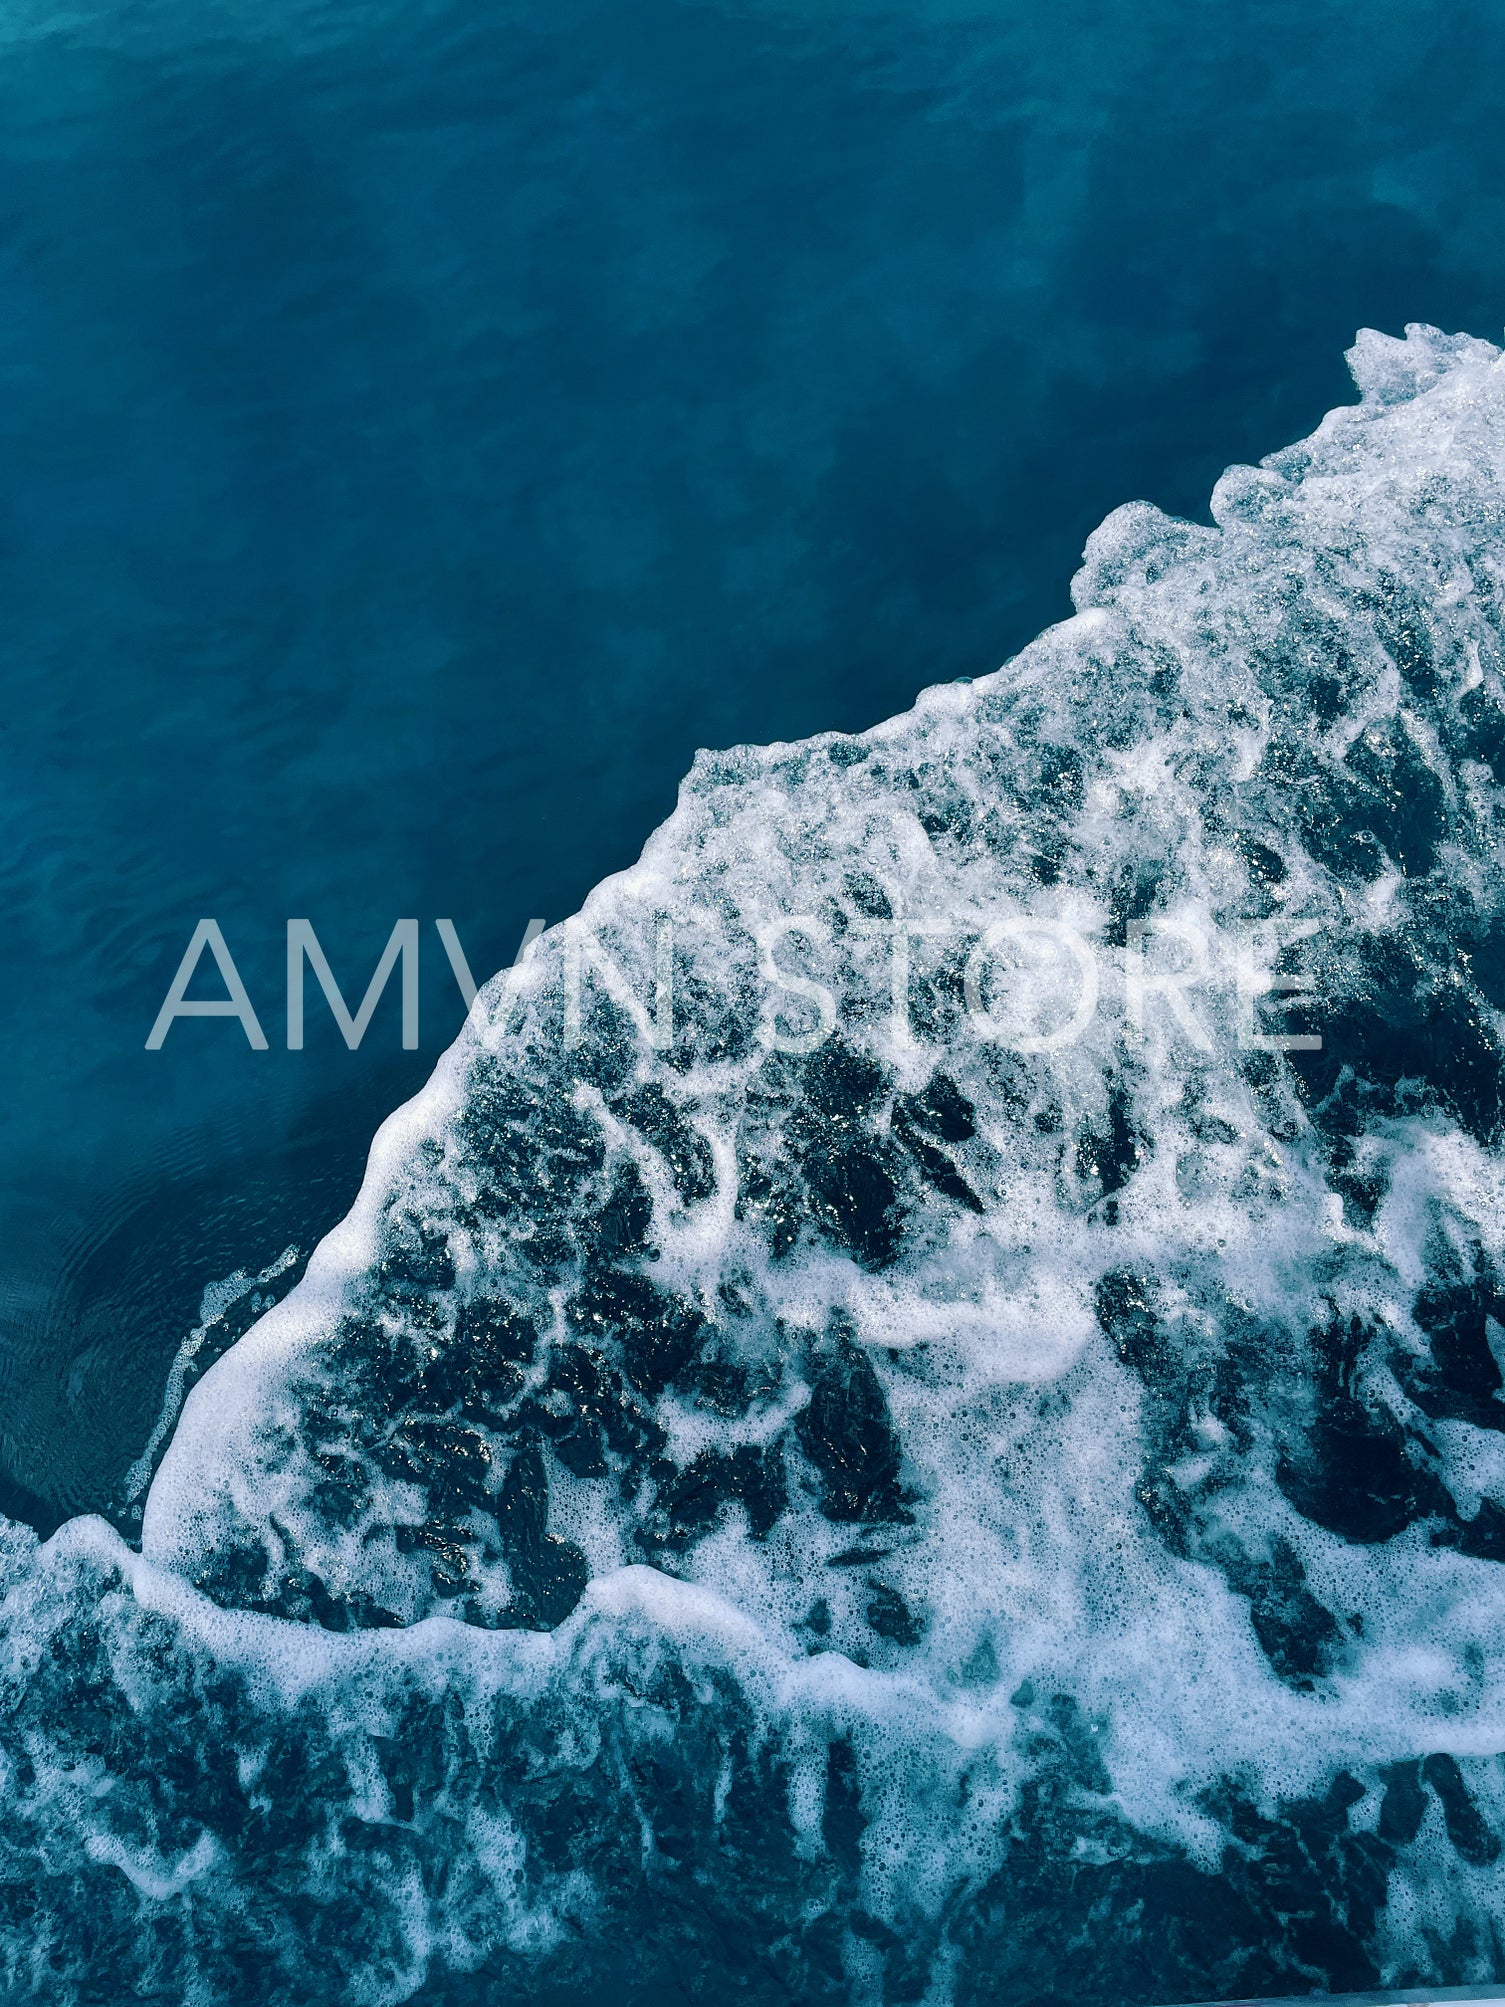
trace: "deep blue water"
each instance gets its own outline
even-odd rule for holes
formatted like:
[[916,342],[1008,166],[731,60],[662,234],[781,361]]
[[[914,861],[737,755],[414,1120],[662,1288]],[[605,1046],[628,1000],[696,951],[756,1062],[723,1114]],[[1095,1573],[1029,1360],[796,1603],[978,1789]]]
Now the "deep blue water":
[[[1505,295],[1505,4],[705,5],[352,5],[350,0],[16,0],[0,22],[0,549],[6,1093],[0,1168],[0,2001],[21,2005],[749,2001],[755,2007],[1118,2007],[1505,1978],[1505,506],[1505,356]],[[354,1054],[310,985],[307,1049],[288,1050],[283,960],[288,920],[311,920],[353,1004],[399,918],[421,929],[421,1038],[404,1052],[395,982]],[[601,981],[573,1022],[568,927],[467,1023],[433,922],[451,919],[479,977],[586,902],[636,989],[676,980],[673,1035],[649,1042]],[[146,1040],[197,921],[220,924],[270,1042],[192,1018]],[[1016,1034],[1060,1005],[1040,931],[1075,940],[1101,991],[1061,1040]],[[782,1036],[806,1004],[755,950],[797,914],[788,960],[834,986],[828,1036]],[[1145,955],[1207,949],[1189,1005],[1143,1011]],[[1255,1002],[1240,971],[1253,926],[1293,990]],[[897,983],[879,936],[895,914],[935,921]],[[1250,1042],[1284,1005],[1319,1048]]]
[[[986,671],[1058,615],[1086,531],[1128,495],[1196,514],[1217,471],[1294,438],[1348,393],[1338,357],[1357,326],[1421,319],[1490,335],[1505,317],[1505,132],[1497,113],[1505,12],[1498,5],[670,6],[91,5],[12,7],[0,35],[0,436],[7,1087],[0,1228],[0,1496],[38,1520],[114,1502],[206,1283],[313,1241],[348,1205],[375,1120],[421,1080],[462,1016],[431,922],[452,916],[478,975],[510,959],[528,917],[560,918],[666,814],[695,748],[868,725],[933,681]],[[304,1053],[281,1051],[284,920],[311,917],[349,994],[359,993],[394,920],[411,913],[424,924],[423,1049],[401,1055],[393,994],[352,1056],[318,1006]],[[196,919],[220,920],[273,1044],[253,1054],[233,1023],[179,1023],[156,1055],[143,1042]]]

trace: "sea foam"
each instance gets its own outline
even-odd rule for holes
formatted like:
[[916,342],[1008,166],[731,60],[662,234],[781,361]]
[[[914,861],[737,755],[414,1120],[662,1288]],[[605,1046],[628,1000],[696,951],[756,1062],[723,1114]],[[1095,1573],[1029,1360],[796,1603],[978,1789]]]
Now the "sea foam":
[[138,1556],[96,1521],[6,1549],[3,1869],[14,1997],[86,1999],[101,1973],[152,1998],[352,1998],[645,1997],[736,1983],[749,1999],[1142,1999],[1500,1977],[1505,1815],[1505,1458],[1501,1008],[1505,1003],[1505,362],[1490,344],[1414,326],[1400,342],[1366,331],[1349,356],[1361,396],[1299,445],[1221,478],[1206,527],[1132,503],[1090,538],[1069,619],[990,678],[936,689],[872,732],[701,756],[643,857],[486,989],[427,1089],[378,1134],[359,1203],[282,1300],[194,1387],[150,1491]]

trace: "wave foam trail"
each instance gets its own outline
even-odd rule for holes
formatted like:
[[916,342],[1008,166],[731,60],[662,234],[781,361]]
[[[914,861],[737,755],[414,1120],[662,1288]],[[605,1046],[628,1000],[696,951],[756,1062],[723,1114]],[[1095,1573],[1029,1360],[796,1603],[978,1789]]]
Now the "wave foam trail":
[[1,1849],[8,1998],[338,1999],[657,1998],[735,1983],[749,2000],[1156,2000],[1504,1977],[1505,1456],[1501,1009],[1505,1006],[1505,360],[1490,344],[1413,326],[1403,342],[1364,332],[1349,357],[1362,395],[1304,442],[1219,481],[1208,528],[1130,504],[1093,534],[1068,619],[988,679],[937,689],[867,734],[702,756],[642,858],[487,989],[427,1090],[382,1129],[359,1202],[292,1291],[194,1387],[148,1499],[140,1557],[92,1521],[7,1548]]

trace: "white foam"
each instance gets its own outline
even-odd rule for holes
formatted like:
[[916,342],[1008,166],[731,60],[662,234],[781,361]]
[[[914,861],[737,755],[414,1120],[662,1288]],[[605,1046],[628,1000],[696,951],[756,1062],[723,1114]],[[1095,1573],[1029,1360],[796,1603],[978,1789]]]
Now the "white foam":
[[[679,952],[677,1047],[664,1057],[596,987],[582,1004],[583,1046],[564,1048],[565,933],[545,935],[526,965],[489,985],[429,1087],[381,1129],[357,1205],[290,1293],[194,1387],[148,1498],[140,1559],[91,1526],[61,1534],[33,1569],[103,1568],[217,1664],[253,1667],[259,1707],[372,1724],[406,1682],[454,1695],[475,1741],[548,1714],[558,1760],[596,1764],[666,1663],[778,1751],[798,1858],[823,1859],[831,1743],[847,1745],[863,1816],[854,1900],[894,1929],[921,1931],[996,1872],[1041,1763],[1066,1764],[1084,1848],[1105,1821],[1215,1869],[1231,1835],[1214,1793],[1232,1779],[1268,1817],[1351,1772],[1367,1792],[1353,1829],[1372,1831],[1387,1765],[1456,1757],[1479,1817],[1500,1824],[1505,1696],[1491,1677],[1505,1620],[1505,1568],[1433,1538],[1436,1513],[1366,1542],[1296,1505],[1331,1329],[1364,1328],[1343,1393],[1451,1493],[1454,1537],[1505,1487],[1498,1433],[1416,1407],[1430,1353],[1413,1307],[1430,1280],[1505,1265],[1499,1133],[1468,1101],[1478,1075],[1372,1084],[1345,1133],[1301,1096],[1284,1060],[1252,1061],[1233,973],[1240,925],[1277,921],[1319,984],[1315,1022],[1346,1039],[1386,954],[1428,958],[1415,1009],[1468,992],[1487,1063],[1502,1026],[1457,959],[1461,925],[1502,912],[1498,789],[1458,702],[1470,690],[1502,703],[1500,522],[1505,519],[1505,368],[1490,345],[1412,328],[1403,343],[1365,333],[1351,357],[1364,401],[1329,415],[1312,439],[1218,482],[1210,530],[1131,504],[1090,538],[1070,619],[989,679],[935,690],[867,735],[701,756],[639,865],[593,891],[581,915],[639,998],[653,997],[663,913]],[[608,1444],[597,1472],[568,1445],[564,1369],[584,1340],[632,1373],[627,1312],[586,1315],[602,1276],[644,1281],[704,1319],[708,1364],[743,1373],[746,1393],[726,1400],[685,1379],[622,1401],[663,1432],[650,1452]],[[1021,1053],[979,1033],[962,1000],[965,941],[1005,916],[1073,927],[1093,951],[1101,996],[1074,1043]],[[477,1302],[528,1317],[538,1340],[485,1421],[485,1496],[439,1507],[443,1478],[391,1476],[386,1420],[435,1425],[426,1367],[462,1346]],[[511,1890],[493,1927],[460,1910],[407,1925],[405,1972],[550,1943],[596,1899],[577,1873],[537,1869],[521,1793],[471,1815],[487,1886]],[[487,1517],[523,1440],[541,1440],[550,1536],[578,1547],[595,1579],[555,1631],[488,1631],[444,1615],[517,1616],[526,1590]],[[1432,1786],[1420,1835],[1391,1869],[1387,1969],[1425,1965],[1429,1931],[1505,1916],[1497,1871],[1455,1847]],[[812,1445],[827,1381],[860,1356],[902,1457],[883,1495],[846,1511]],[[838,996],[843,1077],[760,1044],[759,931],[797,915],[778,961]],[[780,1457],[788,1500],[760,1530],[750,1496],[675,1534],[672,1484],[706,1458]],[[1190,1027],[1166,996],[1135,1030],[1133,924],[1153,914],[1171,946],[1202,934],[1217,948]],[[196,1853],[96,1839],[85,1846],[151,1896],[231,1869]],[[1021,951],[1004,959],[1017,1024],[1058,1023],[1063,962]],[[360,1625],[376,1607],[406,1624],[345,1635],[221,1605],[310,1596],[308,1583]],[[911,1041],[897,1029],[881,907],[953,933],[914,935]],[[452,1604],[416,1534],[436,1529],[462,1550],[467,1590]],[[614,1254],[603,1236],[620,1192],[637,1193],[647,1247]],[[359,1477],[345,1518],[327,1503],[331,1468]],[[940,1999],[962,1953],[936,1939],[931,1969]],[[854,1988],[877,1956],[848,1939]],[[894,1202],[862,1213],[861,1178]]]

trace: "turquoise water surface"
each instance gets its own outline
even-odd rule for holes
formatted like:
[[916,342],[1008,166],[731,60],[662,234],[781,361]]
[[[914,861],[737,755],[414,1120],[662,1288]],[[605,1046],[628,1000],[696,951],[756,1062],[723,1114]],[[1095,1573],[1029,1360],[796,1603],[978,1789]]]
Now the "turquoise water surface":
[[[1394,5],[568,4],[16,0],[0,23],[0,744],[7,1077],[0,1170],[0,2002],[495,2007],[510,2001],[1056,2007],[1505,1981],[1505,359],[1505,6]],[[414,947],[352,1051],[311,975],[299,1039],[286,958],[311,927],[353,1010],[389,938]],[[242,1018],[161,1015],[191,936],[212,919],[247,998]],[[209,957],[188,996],[224,999]]]

